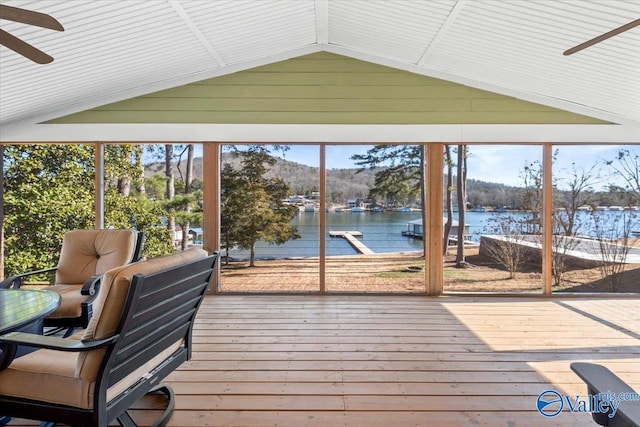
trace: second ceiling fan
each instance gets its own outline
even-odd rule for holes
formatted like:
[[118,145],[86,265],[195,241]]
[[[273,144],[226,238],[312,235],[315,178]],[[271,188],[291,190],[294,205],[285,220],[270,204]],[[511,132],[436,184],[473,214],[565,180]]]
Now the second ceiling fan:
[[616,28],[610,31],[582,43],[563,52],[563,55],[567,56],[575,53],[619,34],[640,25],[640,18],[635,20]]
[[[64,31],[64,27],[54,18],[49,15],[42,13],[0,4],[0,19],[12,21],[58,31]],[[53,57],[47,54],[28,43],[16,37],[4,30],[0,28],[0,44],[33,61],[40,64],[46,64],[53,61]]]

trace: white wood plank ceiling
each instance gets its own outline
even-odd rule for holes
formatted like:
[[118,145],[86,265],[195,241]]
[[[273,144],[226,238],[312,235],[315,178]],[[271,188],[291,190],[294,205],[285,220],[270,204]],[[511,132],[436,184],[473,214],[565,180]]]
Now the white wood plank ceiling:
[[640,17],[640,0],[230,0],[2,0],[2,4],[48,13],[60,21],[66,31],[57,32],[1,19],[0,27],[55,57],[52,64],[38,65],[4,47],[0,47],[0,126],[42,121],[111,102],[308,53],[325,50],[455,81],[633,126],[640,124],[640,26],[571,56],[562,56],[564,50]]

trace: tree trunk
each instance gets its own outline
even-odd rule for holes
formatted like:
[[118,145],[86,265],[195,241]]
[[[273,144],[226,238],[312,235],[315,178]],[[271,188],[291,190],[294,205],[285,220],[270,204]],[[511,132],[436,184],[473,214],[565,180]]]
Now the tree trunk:
[[[194,145],[189,143],[187,154],[187,168],[185,176],[185,187],[184,194],[190,194],[192,190],[193,170],[193,163]],[[184,250],[188,247],[188,240],[190,227],[190,223],[187,219],[183,225],[183,229],[181,245],[181,249]],[[190,214],[192,211],[191,203],[186,206],[187,213]]]
[[139,154],[136,159],[139,172],[139,178],[137,181],[137,190],[141,196],[146,196],[145,175],[145,171],[144,164],[142,160],[142,156],[145,149],[141,145],[138,152]]
[[131,180],[127,177],[122,177],[118,179],[117,184],[118,193],[123,196],[128,197],[130,194],[131,184]]
[[[173,164],[173,145],[169,144],[165,144],[165,175],[167,179],[166,186],[166,200],[169,201],[173,199],[175,195],[174,175]],[[167,227],[171,234],[172,243],[175,244],[175,219],[172,215],[167,218]]]
[[456,265],[461,266],[465,263],[464,243],[464,239],[466,204],[466,152],[466,145],[458,145],[457,166],[457,191],[458,213],[458,223]]
[[443,255],[448,255],[449,253],[448,249],[449,235],[451,231],[453,219],[453,201],[452,197],[453,175],[453,164],[451,156],[451,149],[450,145],[445,145],[445,160],[447,167],[446,196],[446,206],[447,218],[444,229],[444,234]]
[[420,169],[421,209],[422,224],[423,244],[423,257],[426,257],[427,251],[427,201],[427,192],[425,178],[427,156],[426,155],[426,146],[421,144],[420,149]]

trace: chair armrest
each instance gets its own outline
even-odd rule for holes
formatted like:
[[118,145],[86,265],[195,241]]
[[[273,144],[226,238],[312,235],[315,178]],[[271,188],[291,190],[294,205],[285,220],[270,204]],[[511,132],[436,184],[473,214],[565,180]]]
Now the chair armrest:
[[96,275],[92,276],[85,281],[81,289],[81,295],[88,295],[92,296],[97,294],[99,290],[100,285],[100,281],[103,275]]
[[608,414],[598,414],[594,412],[592,415],[594,420],[599,424],[604,425],[629,426],[640,426],[640,400],[638,400],[638,393],[633,390],[629,385],[604,366],[596,364],[579,362],[574,362],[570,366],[573,371],[586,383],[588,394],[595,395],[602,393],[612,393],[619,397],[622,392],[631,397],[635,396],[637,399],[622,400],[614,416],[610,418]]
[[24,273],[16,275],[11,276],[0,282],[0,288],[4,288],[7,289],[11,288],[18,289],[22,284],[24,278],[35,275],[39,274],[50,273],[56,271],[58,267],[53,267],[51,268],[43,269]]
[[39,348],[71,352],[78,352],[91,350],[105,346],[111,343],[119,337],[119,335],[114,335],[106,339],[86,341],[49,336],[45,336],[20,332],[11,332],[0,337],[0,343],[12,345],[21,345]]

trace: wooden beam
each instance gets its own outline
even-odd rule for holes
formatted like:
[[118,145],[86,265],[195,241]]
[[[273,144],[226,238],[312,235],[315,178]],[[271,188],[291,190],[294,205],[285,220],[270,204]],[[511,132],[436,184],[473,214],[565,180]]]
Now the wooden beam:
[[426,256],[425,264],[426,272],[426,289],[428,295],[441,295],[443,291],[443,218],[442,214],[443,210],[443,169],[444,165],[443,152],[444,147],[442,143],[426,144],[427,150],[426,185],[427,189],[427,224],[423,224],[423,229],[425,233],[426,245],[425,244]]
[[320,168],[319,184],[320,196],[320,220],[318,238],[319,236],[319,290],[322,295],[326,292],[326,285],[325,281],[326,277],[326,243],[325,239],[326,231],[326,144],[320,144],[320,160],[319,164]]
[[[220,155],[221,147],[221,143],[204,143],[203,146],[203,240],[203,248],[210,254],[217,250],[220,250],[221,241],[220,236],[220,199],[221,195],[220,188],[220,163],[221,159]],[[216,294],[220,289],[220,276],[218,268],[209,291],[210,294]]]
[[552,282],[553,278],[552,274],[553,258],[552,248],[553,240],[552,232],[553,225],[552,221],[553,209],[553,193],[552,178],[553,156],[553,148],[552,144],[548,143],[543,145],[543,192],[542,215],[542,230],[543,236],[542,243],[542,265],[543,295],[551,295],[552,291]]

